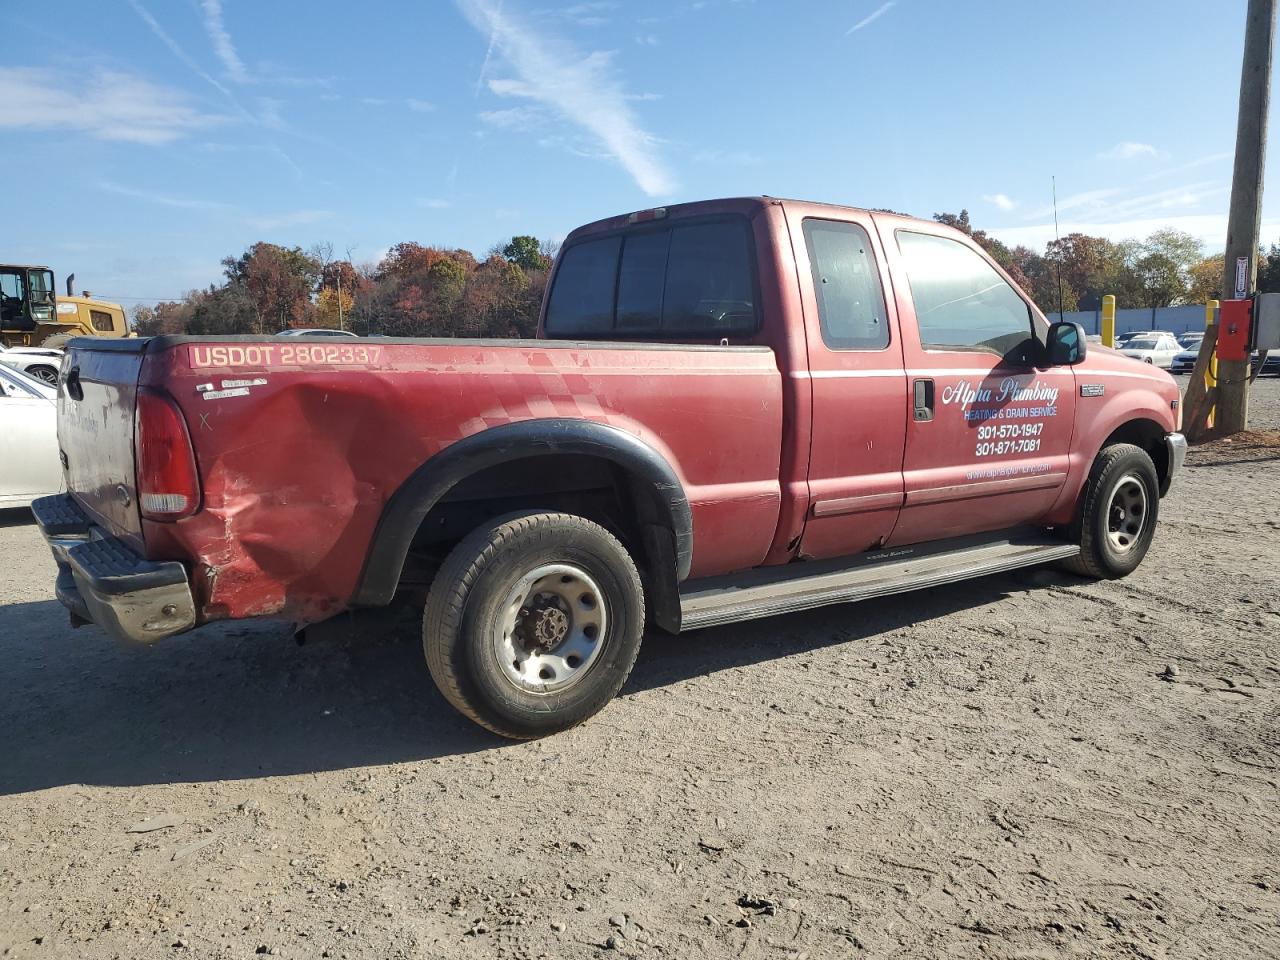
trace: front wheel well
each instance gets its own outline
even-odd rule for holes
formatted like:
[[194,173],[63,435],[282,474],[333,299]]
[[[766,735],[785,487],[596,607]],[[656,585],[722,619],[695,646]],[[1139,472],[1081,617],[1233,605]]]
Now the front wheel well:
[[1131,444],[1144,450],[1151,458],[1155,466],[1159,483],[1160,496],[1164,496],[1168,489],[1171,481],[1168,447],[1165,442],[1166,428],[1151,419],[1141,418],[1126,422],[1112,432],[1103,443],[1101,450],[1116,444],[1124,443]]

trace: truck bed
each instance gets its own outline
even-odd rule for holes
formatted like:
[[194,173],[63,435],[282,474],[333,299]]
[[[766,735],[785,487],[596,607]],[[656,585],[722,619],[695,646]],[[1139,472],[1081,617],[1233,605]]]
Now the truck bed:
[[[624,430],[661,452],[676,471],[692,509],[694,529],[708,531],[693,547],[692,573],[715,573],[758,565],[769,548],[777,524],[782,421],[781,376],[769,348],[528,340],[419,340],[382,338],[158,337],[147,340],[74,340],[59,406],[60,438],[73,497],[95,523],[151,561],[188,562],[200,620],[275,615],[310,621],[329,616],[352,600],[386,504],[415,470],[453,443],[492,427],[538,419],[589,421]],[[176,522],[147,521],[138,510],[131,422],[138,389],[163,390],[180,407],[194,446],[203,499],[198,513]]]

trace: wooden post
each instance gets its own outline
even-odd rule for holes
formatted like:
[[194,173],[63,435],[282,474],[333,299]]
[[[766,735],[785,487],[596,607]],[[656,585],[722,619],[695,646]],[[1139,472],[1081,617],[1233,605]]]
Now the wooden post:
[[[1239,96],[1235,156],[1221,297],[1238,299],[1251,296],[1256,287],[1266,133],[1267,129],[1272,51],[1276,17],[1276,0],[1249,0],[1248,4]],[[1247,429],[1249,360],[1219,361],[1217,427],[1226,435]]]

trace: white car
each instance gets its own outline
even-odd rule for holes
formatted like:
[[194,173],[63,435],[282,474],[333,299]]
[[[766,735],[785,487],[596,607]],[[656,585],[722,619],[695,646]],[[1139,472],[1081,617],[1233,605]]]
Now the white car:
[[26,506],[37,497],[62,492],[63,479],[56,425],[56,389],[0,363],[0,508]]
[[51,385],[56,385],[63,356],[63,350],[44,347],[14,347],[8,348],[0,347],[0,363],[23,372],[34,378]]
[[1174,359],[1183,349],[1171,333],[1155,333],[1135,337],[1118,347],[1119,352],[1125,356],[1140,360],[1167,369],[1172,365]]

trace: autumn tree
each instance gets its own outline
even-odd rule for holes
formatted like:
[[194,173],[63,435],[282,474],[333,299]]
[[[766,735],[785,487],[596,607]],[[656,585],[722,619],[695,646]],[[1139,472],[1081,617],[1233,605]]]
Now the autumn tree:
[[1259,253],[1257,283],[1257,292],[1280,292],[1280,244],[1272,243],[1265,253],[1260,248]]
[[379,264],[377,270],[378,279],[394,278],[407,279],[427,272],[435,261],[442,255],[442,251],[413,242],[401,242],[392,246]]
[[265,242],[257,242],[238,258],[227,257],[223,262],[229,288],[239,288],[247,292],[256,315],[255,333],[271,333],[305,324],[320,271],[320,263],[297,246],[288,248]]
[[541,244],[537,238],[527,235],[514,236],[502,249],[502,256],[508,261],[526,271],[531,271],[537,269],[544,269],[550,265],[550,259],[543,253]]
[[[1186,294],[1186,302],[1194,304],[1202,304],[1214,299],[1219,299],[1224,270],[1224,254],[1220,253],[1199,259],[1188,271],[1189,285]],[[1259,278],[1261,286],[1262,274],[1260,269]]]

